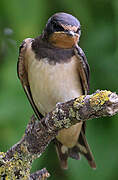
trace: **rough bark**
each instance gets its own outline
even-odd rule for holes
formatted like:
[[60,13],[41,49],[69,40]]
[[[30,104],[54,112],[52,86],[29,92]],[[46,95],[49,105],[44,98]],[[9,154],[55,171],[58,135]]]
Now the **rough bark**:
[[61,103],[57,104],[54,110],[47,114],[44,118],[39,121],[33,116],[28,124],[24,135],[21,140],[5,153],[1,152],[0,155],[0,179],[14,179],[31,180],[36,179],[43,180],[49,177],[49,174],[45,168],[30,175],[30,171],[33,161],[41,155],[45,150],[50,141],[55,138],[59,130],[63,128],[69,128],[70,126],[82,121],[85,121],[90,119],[97,118],[105,116],[111,116],[115,115],[118,111],[118,95],[109,91],[103,90],[105,91],[98,91],[91,95],[81,96],[75,99],[73,99],[65,103]]

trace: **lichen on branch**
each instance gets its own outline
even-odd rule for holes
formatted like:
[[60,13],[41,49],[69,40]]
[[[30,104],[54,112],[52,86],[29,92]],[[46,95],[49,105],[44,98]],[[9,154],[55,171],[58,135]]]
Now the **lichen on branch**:
[[0,152],[0,178],[8,180],[11,179],[15,180],[16,179],[31,180],[36,179],[43,180],[48,178],[49,174],[46,169],[41,170],[34,173],[30,175],[30,170],[32,166],[33,161],[41,155],[45,150],[50,141],[54,139],[57,135],[59,130],[63,128],[68,128],[73,125],[79,122],[84,121],[95,118],[106,116],[110,116],[115,115],[118,111],[118,95],[109,91],[103,90],[105,91],[98,91],[91,95],[81,96],[77,98],[71,100],[65,103],[58,103],[55,108],[42,119],[39,121],[33,116],[28,124],[24,135],[20,141],[12,147],[6,153]]

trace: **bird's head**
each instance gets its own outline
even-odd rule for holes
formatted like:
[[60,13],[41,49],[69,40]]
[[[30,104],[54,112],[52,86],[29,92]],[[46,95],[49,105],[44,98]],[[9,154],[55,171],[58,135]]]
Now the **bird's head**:
[[77,44],[79,40],[81,33],[80,27],[80,23],[76,18],[69,14],[65,13],[57,13],[50,17],[49,19],[44,30],[43,34],[43,38],[45,39],[54,46],[56,47],[63,48],[71,48]]

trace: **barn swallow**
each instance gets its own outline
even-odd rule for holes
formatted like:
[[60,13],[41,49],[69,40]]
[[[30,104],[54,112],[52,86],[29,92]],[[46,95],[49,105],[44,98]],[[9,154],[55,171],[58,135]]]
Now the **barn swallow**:
[[[78,19],[69,14],[65,13],[57,13],[50,17],[41,35],[35,39],[29,38],[25,39],[21,45],[19,50],[18,67],[18,76],[20,80],[26,94],[34,111],[38,118],[45,116],[49,112],[55,107],[57,103],[61,102],[65,102],[82,95],[86,95],[89,90],[89,66],[85,55],[82,49],[78,45],[79,39],[81,34],[80,23]],[[87,160],[89,164],[92,168],[96,168],[96,165],[85,136],[85,123],[81,122],[74,125],[67,129],[65,128],[59,131],[55,139],[56,148],[60,161],[61,167],[67,170],[67,161],[68,157],[76,159],[80,159],[80,154],[84,155]]]

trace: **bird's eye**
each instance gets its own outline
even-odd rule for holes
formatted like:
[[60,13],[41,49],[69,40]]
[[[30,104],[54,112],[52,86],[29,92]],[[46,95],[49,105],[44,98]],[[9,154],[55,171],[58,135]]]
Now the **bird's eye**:
[[77,34],[81,34],[81,31],[79,27],[76,32]]
[[53,27],[55,31],[64,31],[64,28],[60,25],[54,22],[53,23]]

